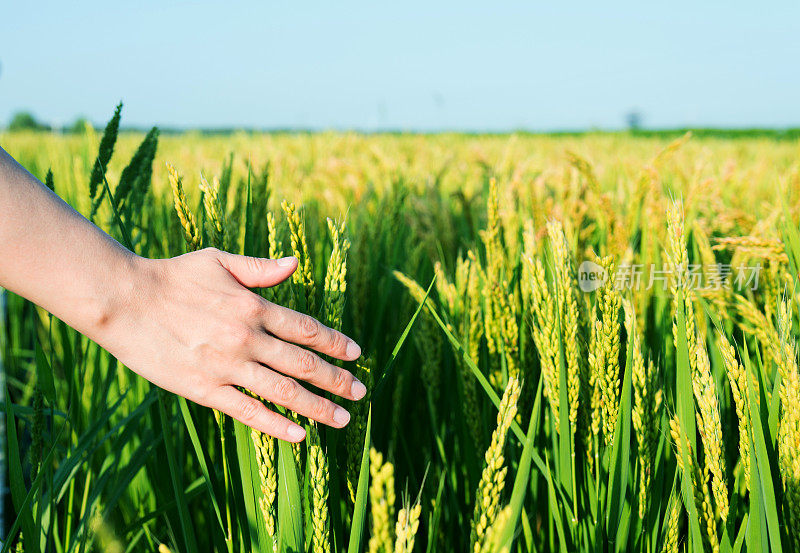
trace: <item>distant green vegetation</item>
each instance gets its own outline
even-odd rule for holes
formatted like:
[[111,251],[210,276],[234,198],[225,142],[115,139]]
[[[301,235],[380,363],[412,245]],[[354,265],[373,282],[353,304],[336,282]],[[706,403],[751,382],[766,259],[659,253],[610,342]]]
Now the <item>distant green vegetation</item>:
[[[353,132],[358,132],[368,135],[417,135],[462,134],[468,136],[500,136],[512,134],[538,136],[586,136],[600,134],[618,134],[649,138],[674,139],[690,132],[696,137],[733,139],[746,138],[765,138],[777,140],[800,140],[800,127],[776,128],[703,128],[681,127],[679,128],[615,130],[596,129],[539,131],[522,129],[512,129],[502,132],[487,132],[479,130],[453,131],[434,131],[418,132],[413,130],[387,129],[373,131],[353,129]],[[203,135],[217,135],[224,136],[242,132],[260,134],[308,134],[320,132],[314,129],[299,127],[261,128],[253,127],[201,127],[197,128],[161,127],[159,132],[163,135],[183,134],[187,132],[196,132]],[[39,122],[31,112],[18,112],[12,116],[7,131],[44,130],[52,130],[52,126]],[[90,122],[82,116],[75,119],[73,123],[55,130],[70,133],[81,133]],[[150,127],[121,126],[121,132],[147,132]]]

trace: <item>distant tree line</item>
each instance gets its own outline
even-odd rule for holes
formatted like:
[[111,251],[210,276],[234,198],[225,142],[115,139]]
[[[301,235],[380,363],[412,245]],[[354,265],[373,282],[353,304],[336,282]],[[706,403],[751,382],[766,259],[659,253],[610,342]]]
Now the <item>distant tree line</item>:
[[[638,137],[668,139],[677,138],[690,130],[695,137],[728,139],[743,138],[762,138],[778,140],[800,140],[800,127],[776,128],[670,128],[659,129],[641,128],[641,116],[635,111],[626,116],[627,129],[623,131],[605,131],[601,129],[541,132],[518,129],[507,132],[485,132],[463,131],[462,134],[480,136],[516,134],[523,135],[576,136],[590,134],[602,134],[625,133]],[[78,117],[73,123],[61,127],[57,127],[41,122],[29,111],[19,111],[13,115],[6,128],[9,131],[56,131],[64,133],[82,133],[92,125],[85,117]],[[313,134],[316,130],[303,128],[242,128],[238,127],[224,128],[160,128],[161,134],[181,134],[191,130],[206,135],[227,135],[240,132],[279,134]],[[433,133],[385,130],[377,131],[362,131],[352,129],[362,134],[437,134]],[[124,127],[122,131],[146,133],[148,129],[137,127]]]
[[88,120],[82,117],[77,118],[72,124],[54,129],[51,125],[39,121],[31,112],[25,111],[19,111],[12,116],[7,127],[7,131],[50,131],[57,130],[68,133],[83,133],[86,129],[87,125],[91,126]]

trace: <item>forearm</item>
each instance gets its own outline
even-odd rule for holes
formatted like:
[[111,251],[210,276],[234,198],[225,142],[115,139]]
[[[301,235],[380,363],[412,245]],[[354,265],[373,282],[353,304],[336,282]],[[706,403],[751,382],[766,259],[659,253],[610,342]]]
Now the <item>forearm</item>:
[[133,292],[135,284],[134,277],[140,259],[78,213],[41,183],[0,148],[0,285],[34,302],[80,331],[92,336],[107,321],[125,295]]

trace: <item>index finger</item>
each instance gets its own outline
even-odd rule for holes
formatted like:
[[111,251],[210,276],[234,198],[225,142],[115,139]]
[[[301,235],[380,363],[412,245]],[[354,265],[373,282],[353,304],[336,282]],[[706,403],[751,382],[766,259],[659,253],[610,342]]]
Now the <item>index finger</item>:
[[319,352],[341,360],[350,361],[357,359],[361,354],[361,349],[356,342],[340,332],[326,326],[312,317],[272,303],[268,303],[265,315],[264,326],[266,330],[275,336],[285,341],[309,347]]

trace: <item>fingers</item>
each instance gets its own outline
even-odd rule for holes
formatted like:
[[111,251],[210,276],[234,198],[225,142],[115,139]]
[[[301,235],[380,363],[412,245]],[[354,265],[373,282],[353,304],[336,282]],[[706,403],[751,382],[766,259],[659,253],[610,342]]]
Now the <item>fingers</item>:
[[[311,317],[271,303],[265,307],[264,320],[265,329],[281,339],[310,347],[320,352],[342,360],[355,360],[361,355],[361,349],[357,344],[343,334],[327,327]],[[274,286],[284,281],[297,269],[298,261],[296,257],[288,257],[276,260],[237,255],[215,250],[210,250],[215,259],[242,285],[249,288]]]
[[297,269],[298,261],[296,257],[287,257],[276,260],[231,254],[226,252],[214,251],[213,254],[222,266],[226,269],[244,286],[250,288],[275,286],[288,278]]
[[236,384],[246,388],[275,404],[285,407],[308,418],[339,429],[350,421],[350,414],[343,408],[330,401],[315,394],[306,389],[293,379],[279,374],[257,363],[253,362],[246,365],[238,376]]
[[291,442],[301,442],[305,436],[305,431],[301,426],[270,410],[260,401],[241,392],[230,386],[223,386],[216,394],[215,400],[211,406],[252,428],[280,439]]
[[362,399],[366,394],[366,387],[347,370],[330,364],[312,352],[263,334],[263,339],[259,340],[254,355],[258,361],[281,373],[307,382],[342,397],[356,401]]
[[268,304],[266,309],[264,325],[266,330],[282,340],[310,347],[319,352],[342,360],[351,361],[357,359],[361,353],[361,348],[352,340],[343,334],[324,325],[314,318],[274,304]]

